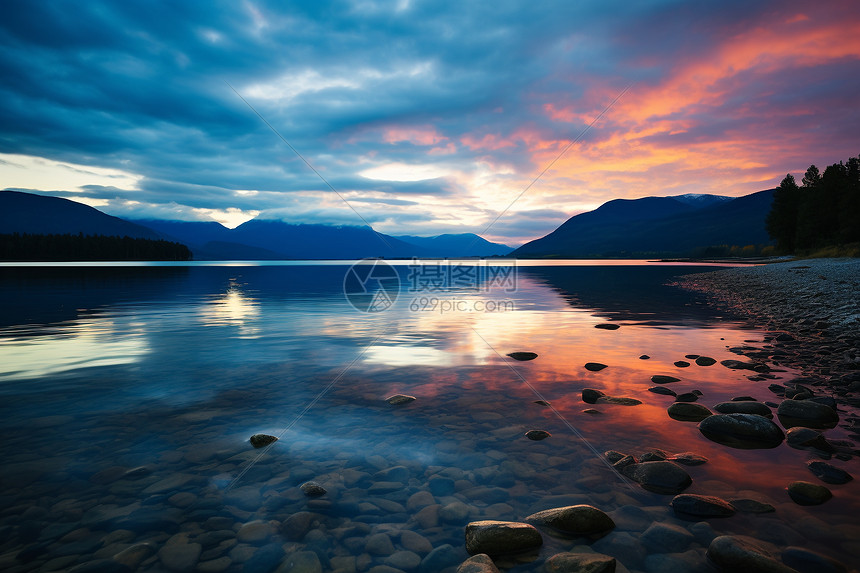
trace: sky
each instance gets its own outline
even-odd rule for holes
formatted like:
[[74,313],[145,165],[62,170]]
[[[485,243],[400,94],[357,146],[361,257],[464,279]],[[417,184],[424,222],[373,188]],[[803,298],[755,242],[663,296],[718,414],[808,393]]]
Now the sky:
[[120,217],[219,221],[231,228],[256,216],[296,223],[369,224],[383,233],[423,235],[470,232],[513,245],[544,235],[569,218],[612,199],[702,193],[738,196],[777,186],[787,172],[799,177],[811,163],[822,167],[860,154],[860,12],[853,1],[643,1],[475,2],[417,1],[273,2],[251,0],[167,2],[126,0],[111,2],[8,2],[0,26],[0,188],[67,197]]

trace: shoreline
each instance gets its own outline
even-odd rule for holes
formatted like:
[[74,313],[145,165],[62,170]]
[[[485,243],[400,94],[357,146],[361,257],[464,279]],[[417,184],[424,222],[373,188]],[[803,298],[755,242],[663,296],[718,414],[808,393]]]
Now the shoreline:
[[714,306],[745,318],[754,326],[774,334],[764,348],[749,348],[747,352],[739,352],[757,360],[766,359],[776,364],[791,367],[801,372],[804,384],[823,387],[832,392],[836,401],[860,408],[860,259],[820,259],[798,260],[748,267],[740,267],[711,272],[685,275],[675,284],[679,287],[704,294]]

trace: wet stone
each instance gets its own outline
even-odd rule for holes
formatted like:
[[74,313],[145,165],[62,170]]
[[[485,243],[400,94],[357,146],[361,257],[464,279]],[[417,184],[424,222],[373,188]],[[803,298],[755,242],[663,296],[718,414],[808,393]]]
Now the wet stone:
[[806,400],[788,399],[781,402],[777,410],[777,414],[782,424],[786,427],[801,426],[813,428],[832,428],[838,423],[839,417],[836,411],[826,405]]
[[[322,573],[323,569],[318,555],[312,551],[300,551],[287,555],[283,560],[278,568],[278,573]],[[264,569],[255,569],[261,573]],[[247,571],[247,565],[242,569]]]
[[617,563],[614,557],[597,553],[579,553],[563,552],[552,556],[545,562],[544,570],[550,573],[615,573]]
[[653,523],[644,531],[640,539],[645,546],[651,551],[655,553],[677,553],[685,550],[694,540],[694,535],[681,526],[667,523]]
[[537,441],[543,440],[551,436],[549,432],[542,430],[530,430],[525,433],[525,437],[530,440]]
[[583,413],[591,415],[601,415],[604,413],[599,410],[593,408],[590,408],[582,410]]
[[196,543],[184,543],[180,542],[172,543],[168,542],[159,550],[158,555],[161,562],[167,570],[178,572],[189,572],[193,570],[197,564],[198,559],[202,549],[201,545]]
[[684,361],[675,361],[674,364],[677,367],[681,368],[685,368],[691,366],[690,362]]
[[640,355],[639,358],[641,360],[646,360],[650,359],[650,356],[646,354],[642,354],[644,355]]
[[255,434],[250,437],[249,441],[254,448],[261,448],[273,443],[279,439],[275,436],[264,434]]
[[692,479],[685,470],[669,461],[656,461],[629,465],[623,469],[624,475],[632,479],[641,485],[646,490],[662,494],[677,494],[681,492],[692,484]]
[[726,501],[718,497],[693,494],[681,494],[672,499],[671,505],[676,514],[687,515],[701,517],[729,517],[735,514],[736,511],[733,506]]
[[710,416],[699,423],[698,428],[703,435],[714,442],[740,449],[764,449],[776,447],[783,442],[784,434],[781,428],[767,418],[753,414],[735,413],[737,414],[721,414]]
[[528,361],[533,360],[538,357],[538,354],[531,352],[513,352],[506,355],[514,360],[523,361]]
[[485,554],[476,554],[465,561],[457,568],[457,573],[499,573],[499,569],[495,565],[491,558]]
[[595,325],[595,328],[606,330],[616,330],[620,328],[620,325],[611,323],[602,323]]
[[534,526],[524,523],[485,520],[468,523],[465,530],[466,550],[471,554],[485,553],[490,556],[504,555],[536,549],[542,545],[543,541],[541,534]]
[[414,396],[400,394],[396,394],[386,398],[386,402],[392,405],[402,405],[407,404],[416,400]]
[[700,356],[695,359],[695,363],[699,366],[705,367],[710,366],[716,364],[716,360],[710,357],[704,356]]
[[776,548],[769,544],[746,536],[737,536],[725,535],[715,538],[709,545],[707,555],[710,560],[723,569],[733,571],[758,571],[772,573],[796,573],[795,570],[779,562],[775,557],[777,553]]
[[525,518],[527,522],[538,525],[546,526],[563,533],[573,535],[590,535],[604,533],[616,527],[614,521],[604,512],[599,509],[589,505],[582,504],[545,510],[532,514]]
[[607,368],[607,365],[605,364],[593,362],[589,362],[584,365],[585,369],[589,371],[596,372]]
[[676,402],[685,402],[689,403],[698,401],[699,395],[693,392],[687,392],[685,393],[677,394],[675,398]]
[[686,466],[695,466],[707,463],[707,458],[701,455],[690,452],[682,452],[671,456],[667,459]]
[[832,494],[829,489],[823,486],[809,482],[803,481],[794,481],[789,484],[787,488],[788,493],[792,500],[799,505],[819,505],[827,501],[832,498]]
[[672,376],[666,375],[653,375],[651,378],[651,382],[657,384],[663,384],[672,383],[680,381],[680,379]]
[[769,418],[773,418],[773,414],[768,406],[762,403],[755,401],[730,401],[716,404],[713,408],[716,412],[723,414],[735,413],[754,414]]
[[807,462],[808,469],[817,477],[826,483],[835,484],[844,484],[854,479],[847,471],[826,462],[814,460]]
[[775,512],[775,508],[771,504],[752,499],[732,499],[728,501],[736,511],[743,513],[770,513]]
[[663,386],[656,386],[650,387],[647,390],[656,394],[673,396],[677,396],[677,393],[671,389]]
[[581,393],[583,403],[595,404],[599,398],[606,396],[606,394],[599,390],[588,388],[584,388]]
[[319,484],[313,481],[308,481],[310,482],[306,482],[300,486],[301,491],[308,497],[318,497],[326,494],[327,490]]
[[668,415],[673,419],[680,421],[700,422],[713,415],[710,410],[703,405],[685,402],[675,402],[668,407],[667,411]]
[[830,573],[847,573],[848,569],[844,564],[827,556],[807,549],[802,547],[789,546],[783,550],[781,556],[783,563],[801,572]]

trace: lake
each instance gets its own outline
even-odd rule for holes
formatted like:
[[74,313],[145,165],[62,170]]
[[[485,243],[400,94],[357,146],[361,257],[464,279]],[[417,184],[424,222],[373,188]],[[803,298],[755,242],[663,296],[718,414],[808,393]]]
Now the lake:
[[[791,480],[818,481],[805,466],[812,454],[783,444],[769,449],[734,449],[708,440],[693,423],[674,420],[666,412],[674,397],[651,392],[653,374],[680,378],[666,386],[678,393],[699,390],[706,408],[740,395],[776,401],[767,384],[791,380],[798,373],[775,366],[766,379],[750,381],[751,371],[726,369],[719,361],[740,358],[731,348],[768,345],[767,335],[713,309],[697,295],[669,285],[677,276],[720,267],[623,261],[557,261],[413,263],[346,263],[38,264],[0,266],[0,423],[3,433],[0,502],[0,567],[6,571],[103,570],[298,571],[451,572],[465,559],[464,526],[475,520],[522,521],[537,510],[588,503],[610,514],[617,526],[603,538],[565,537],[544,532],[539,551],[496,560],[514,571],[542,571],[545,559],[561,551],[594,551],[615,556],[619,571],[709,571],[705,551],[714,535],[749,535],[780,547],[803,546],[856,568],[860,554],[857,482],[829,486],[835,498],[819,506],[797,506],[784,491]],[[708,463],[684,467],[693,480],[686,492],[767,502],[775,513],[739,513],[727,518],[677,518],[669,504],[674,496],[650,492],[616,471],[602,454],[609,449],[638,456],[655,449],[704,455]],[[643,402],[637,405],[582,402],[584,387]],[[254,433],[280,437],[270,447],[256,449],[248,442]],[[325,495],[308,497],[299,487],[310,480],[324,487]],[[405,405],[391,405],[385,400],[396,393],[416,397]],[[512,361],[510,352],[537,352],[534,361]],[[523,435],[534,428],[552,434],[537,442]],[[696,355],[715,358],[715,365],[697,366]],[[846,439],[845,430],[836,426],[827,438]],[[607,365],[592,372],[586,362]]]

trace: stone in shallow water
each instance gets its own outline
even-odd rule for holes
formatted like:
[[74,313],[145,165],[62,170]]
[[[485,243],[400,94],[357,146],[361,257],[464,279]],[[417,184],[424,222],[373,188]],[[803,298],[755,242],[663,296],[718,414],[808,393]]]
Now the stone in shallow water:
[[633,406],[643,404],[640,400],[627,397],[621,397],[603,396],[597,399],[596,403],[607,404],[612,404],[626,406]]
[[654,375],[651,377],[651,381],[656,384],[663,384],[672,383],[680,381],[680,379],[672,376],[666,375]]
[[686,393],[677,394],[675,398],[676,402],[685,402],[689,403],[697,401],[699,397],[699,394],[692,392],[684,392]]
[[689,362],[685,361],[675,361],[674,364],[676,367],[683,368],[689,367],[691,365]]
[[603,323],[595,325],[595,328],[607,330],[616,330],[620,328],[620,325],[609,323]]
[[803,572],[828,573],[847,573],[848,570],[846,566],[840,562],[825,555],[820,554],[801,547],[790,546],[784,549],[781,556],[784,563],[789,566]]
[[681,492],[692,484],[692,479],[685,470],[669,461],[655,461],[628,465],[623,470],[624,475],[632,479],[641,485],[646,490],[662,494],[677,494]]
[[537,400],[533,402],[533,403],[538,405],[547,407],[551,405],[550,402],[543,400]]
[[401,405],[409,403],[417,399],[413,396],[400,394],[397,394],[387,397],[385,401],[392,405]]
[[698,428],[703,435],[714,442],[740,449],[764,449],[773,448],[781,444],[784,438],[784,434],[781,428],[767,418],[753,414],[735,413],[737,414],[722,414],[710,416],[699,423]]
[[724,500],[718,497],[693,494],[681,494],[672,499],[671,505],[676,514],[689,515],[703,517],[728,517],[734,515],[736,511],[733,506]]
[[258,448],[264,447],[278,440],[278,438],[274,436],[265,434],[255,434],[250,437],[249,441],[253,447]]
[[786,427],[802,426],[813,428],[832,428],[838,423],[839,417],[836,411],[826,405],[806,400],[787,399],[781,402],[777,410],[777,414],[781,423]]
[[596,409],[590,408],[589,408],[587,409],[582,410],[582,412],[591,415],[601,415],[604,413]]
[[525,437],[531,440],[535,441],[539,441],[547,438],[551,436],[549,432],[542,430],[530,430],[525,433]]
[[668,415],[673,419],[681,421],[686,421],[699,422],[713,415],[708,408],[699,404],[684,402],[675,402],[668,407],[667,411]]
[[594,372],[602,370],[608,367],[605,364],[593,362],[589,362],[584,365],[586,370]]
[[617,562],[615,558],[610,556],[597,553],[580,553],[562,552],[551,557],[545,562],[544,570],[550,573],[614,573],[616,570]]
[[476,554],[465,561],[457,568],[457,573],[499,573],[499,569],[495,565],[491,558],[485,554]]
[[807,462],[807,466],[814,475],[826,483],[835,484],[845,484],[853,479],[850,473],[834,465],[821,461],[814,460]]
[[730,359],[721,361],[720,363],[727,368],[735,370],[753,370],[756,366],[756,364],[751,362],[745,362],[738,360]]
[[599,390],[588,388],[582,389],[582,401],[586,403],[592,404],[596,403],[599,398],[606,396],[606,394]]
[[163,566],[171,571],[182,572],[191,572],[195,567],[203,547],[198,543],[177,542],[171,543],[170,539],[158,553],[159,558]]
[[492,556],[511,554],[532,550],[541,546],[543,542],[540,532],[533,526],[525,523],[486,520],[469,523],[466,527],[465,534],[466,550],[472,555],[482,553]]
[[716,360],[710,357],[705,356],[701,356],[695,359],[695,363],[699,366],[710,366],[716,363]]
[[546,526],[566,534],[579,535],[590,535],[604,533],[616,527],[614,521],[605,513],[599,509],[589,505],[582,504],[545,510],[528,516],[524,519],[530,523]]
[[682,452],[671,456],[667,459],[686,466],[695,466],[705,464],[708,460],[706,457],[692,452]]
[[308,497],[318,497],[326,494],[327,490],[319,484],[313,481],[310,481],[305,483],[300,486],[301,491]]
[[694,535],[682,526],[666,523],[652,523],[643,533],[640,538],[643,544],[653,553],[676,553],[684,551],[694,540]]
[[650,359],[650,356],[646,354],[644,354],[638,357],[640,358],[638,359],[642,360],[646,360]]
[[781,563],[775,558],[776,548],[770,544],[745,536],[739,536],[724,535],[715,538],[710,544],[707,551],[707,556],[717,565],[725,570],[751,572],[786,573],[796,573],[795,570]]
[[771,504],[752,499],[733,499],[728,501],[736,510],[742,513],[770,513],[775,512],[775,507]]
[[[322,565],[317,554],[313,551],[297,551],[286,556],[281,563],[281,567],[278,567],[278,571],[282,573],[322,573]],[[248,570],[247,562],[243,570]],[[258,572],[264,569],[257,569]]]
[[827,501],[832,498],[832,494],[829,489],[823,486],[809,482],[803,481],[794,481],[789,484],[787,488],[788,493],[792,500],[799,505],[819,505]]
[[538,357],[538,354],[531,352],[514,352],[507,354],[507,356],[519,361],[526,361],[533,360]]
[[800,426],[796,426],[786,430],[786,441],[789,446],[800,449],[815,448],[827,452],[831,452],[835,451],[833,445],[828,442],[821,432],[813,429]]
[[773,418],[773,414],[768,406],[762,403],[755,401],[730,401],[716,404],[713,409],[722,414],[736,413],[755,414],[769,418]]
[[656,386],[650,387],[647,390],[656,394],[664,395],[677,396],[677,393],[669,388],[661,386]]

